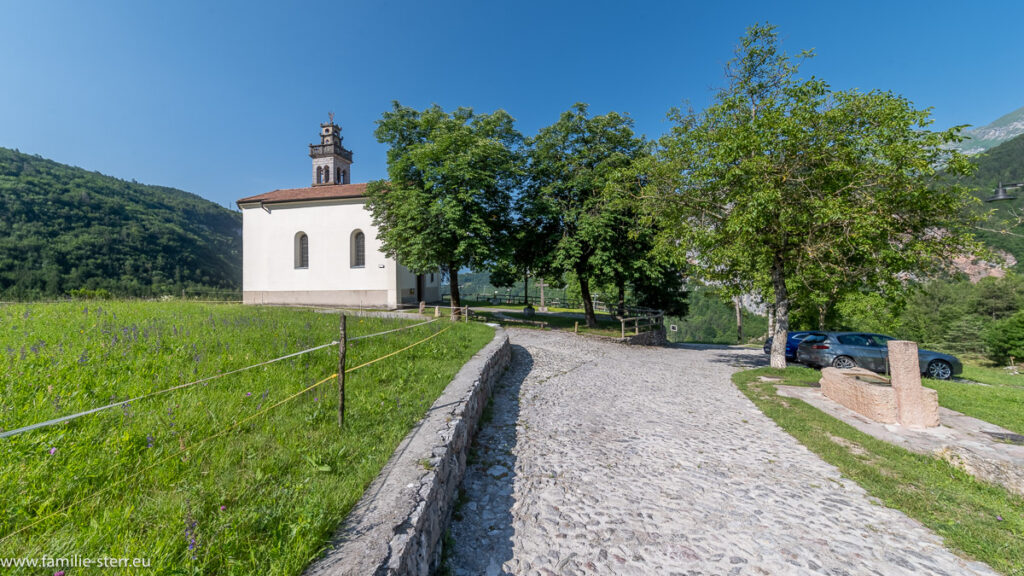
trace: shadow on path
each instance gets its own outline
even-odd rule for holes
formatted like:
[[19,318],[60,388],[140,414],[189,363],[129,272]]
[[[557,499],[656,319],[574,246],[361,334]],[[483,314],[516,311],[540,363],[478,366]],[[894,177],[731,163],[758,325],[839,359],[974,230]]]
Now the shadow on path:
[[524,347],[512,344],[512,359],[509,368],[496,385],[467,459],[467,470],[462,484],[450,527],[451,538],[445,543],[444,560],[441,572],[456,575],[467,574],[502,573],[501,567],[503,563],[513,558],[513,517],[512,512],[516,462],[517,425],[520,412],[520,388],[533,367],[533,358]]

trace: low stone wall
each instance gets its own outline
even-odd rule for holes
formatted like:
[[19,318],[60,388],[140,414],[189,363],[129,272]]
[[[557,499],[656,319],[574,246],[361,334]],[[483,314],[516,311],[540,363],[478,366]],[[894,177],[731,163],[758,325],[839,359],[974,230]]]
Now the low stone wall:
[[440,564],[442,538],[449,523],[456,495],[466,469],[466,457],[479,421],[494,384],[506,369],[511,357],[511,348],[505,331],[497,326],[495,337],[463,367],[433,405],[424,420],[406,437],[345,522],[328,552],[308,567],[305,573],[310,576],[371,575],[406,575],[429,576]]
[[821,390],[825,396],[860,414],[878,422],[893,424],[897,422],[897,409],[895,392],[891,387],[859,381],[856,376],[879,378],[875,373],[860,368],[845,370],[828,367],[822,369]]

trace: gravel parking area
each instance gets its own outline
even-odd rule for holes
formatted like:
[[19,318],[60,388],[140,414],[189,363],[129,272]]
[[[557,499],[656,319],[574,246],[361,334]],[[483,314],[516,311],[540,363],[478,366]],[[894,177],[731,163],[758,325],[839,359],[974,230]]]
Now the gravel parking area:
[[936,535],[899,512],[880,505],[766,418],[731,384],[730,375],[736,370],[763,363],[761,350],[706,346],[663,348],[632,347],[560,332],[512,329],[508,331],[514,347],[512,366],[496,389],[490,419],[479,434],[450,532],[456,545],[447,552],[447,563],[454,575],[501,574],[832,574],[836,575],[995,574],[984,564],[963,560],[945,549]]

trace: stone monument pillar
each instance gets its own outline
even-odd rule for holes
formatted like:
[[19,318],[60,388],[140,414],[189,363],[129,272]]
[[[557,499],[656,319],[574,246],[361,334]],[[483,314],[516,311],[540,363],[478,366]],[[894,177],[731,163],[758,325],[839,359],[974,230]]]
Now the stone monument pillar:
[[917,343],[910,341],[897,341],[888,341],[888,356],[891,384],[895,394],[897,413],[897,423],[904,426],[931,427],[939,425],[937,394],[935,390],[922,387]]

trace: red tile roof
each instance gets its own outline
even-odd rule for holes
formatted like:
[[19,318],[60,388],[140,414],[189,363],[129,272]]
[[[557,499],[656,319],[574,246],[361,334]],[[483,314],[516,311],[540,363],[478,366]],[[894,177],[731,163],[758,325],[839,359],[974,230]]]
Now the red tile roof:
[[266,193],[237,200],[237,205],[256,203],[270,204],[274,203],[353,198],[365,197],[367,183],[359,183],[357,184],[325,185],[303,188],[276,190]]

